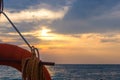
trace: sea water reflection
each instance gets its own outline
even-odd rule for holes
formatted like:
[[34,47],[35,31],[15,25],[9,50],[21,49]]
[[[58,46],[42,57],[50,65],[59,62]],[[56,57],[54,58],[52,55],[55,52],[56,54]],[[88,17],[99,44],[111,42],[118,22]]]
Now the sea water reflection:
[[[94,65],[96,64],[92,65],[69,65],[65,64],[67,65],[57,65],[50,67],[51,66],[47,67],[51,75],[52,79],[53,80],[120,80],[120,65]],[[0,66],[0,80],[21,80],[21,73],[17,71],[17,70],[10,67],[4,66]]]

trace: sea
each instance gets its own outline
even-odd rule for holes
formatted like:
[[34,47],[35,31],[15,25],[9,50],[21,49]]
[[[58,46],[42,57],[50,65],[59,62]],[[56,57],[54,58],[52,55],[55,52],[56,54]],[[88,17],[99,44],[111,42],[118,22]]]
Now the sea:
[[[52,80],[120,80],[120,64],[58,64],[54,66],[46,66],[52,78]],[[15,69],[7,66],[0,66],[0,80],[22,80],[21,77],[21,73]]]

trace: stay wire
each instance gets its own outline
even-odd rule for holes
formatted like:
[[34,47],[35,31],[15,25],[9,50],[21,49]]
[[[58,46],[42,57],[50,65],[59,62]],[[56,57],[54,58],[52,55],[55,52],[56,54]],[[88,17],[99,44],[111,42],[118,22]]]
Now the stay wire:
[[6,14],[2,11],[0,11],[0,13],[2,13],[7,19],[12,26],[17,32],[24,41],[28,46],[30,49],[31,50],[32,50],[31,46],[21,33],[14,24]]
[[[6,17],[9,22],[19,35],[24,41],[28,46],[30,48],[31,52],[35,50],[38,54],[38,49],[30,45],[29,43],[21,33],[17,28],[15,25],[10,19],[7,15],[3,10],[4,8],[4,4],[3,0],[0,0],[0,14],[2,14]],[[39,58],[39,55],[38,56]]]

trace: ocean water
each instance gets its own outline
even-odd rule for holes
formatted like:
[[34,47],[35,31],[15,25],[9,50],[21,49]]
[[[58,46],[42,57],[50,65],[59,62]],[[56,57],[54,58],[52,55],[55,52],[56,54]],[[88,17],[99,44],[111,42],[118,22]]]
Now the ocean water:
[[[89,65],[85,64],[87,65],[83,64],[84,65],[80,64],[72,65],[73,64],[69,65],[66,64],[62,65],[56,65],[53,67],[47,66],[48,69],[51,75],[52,79],[53,80],[120,80],[120,65],[104,65],[106,64],[102,65],[103,64],[99,65],[92,64],[94,65],[88,64]],[[16,69],[6,66],[0,66],[0,80],[21,80],[21,73],[16,70]]]

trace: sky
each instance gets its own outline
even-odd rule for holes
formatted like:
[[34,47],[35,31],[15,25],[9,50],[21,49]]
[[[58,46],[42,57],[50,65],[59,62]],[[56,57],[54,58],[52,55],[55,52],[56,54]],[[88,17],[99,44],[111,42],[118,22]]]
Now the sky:
[[[33,45],[38,48],[40,52],[40,56],[43,61],[51,61],[56,63],[57,64],[120,64],[120,30],[120,0],[4,0],[4,11],[14,23],[17,27],[22,33],[31,45]],[[5,43],[17,45],[24,48],[29,50],[29,49],[23,41],[11,26],[3,15],[1,15],[0,20],[0,43]]]

